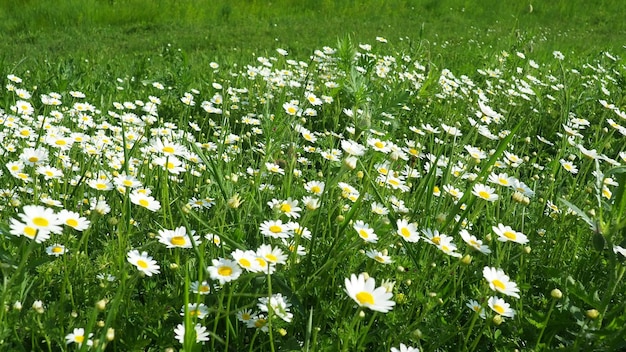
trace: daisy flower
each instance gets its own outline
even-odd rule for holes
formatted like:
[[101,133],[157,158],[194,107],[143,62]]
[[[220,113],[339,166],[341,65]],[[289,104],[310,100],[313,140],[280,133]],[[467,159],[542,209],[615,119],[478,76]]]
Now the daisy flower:
[[289,310],[291,305],[281,293],[277,293],[268,298],[269,297],[261,297],[257,300],[260,302],[256,305],[262,312],[267,312],[271,309],[272,313],[287,322],[291,322],[293,315]]
[[463,229],[459,232],[459,233],[464,241],[472,248],[484,254],[488,254],[492,252],[491,251],[488,246],[483,244],[481,240],[478,240],[475,236],[470,234],[467,230]]
[[[198,323],[194,327],[193,331],[191,333],[196,343],[203,343],[209,340],[209,333],[205,327]],[[186,330],[184,324],[178,324],[174,331],[176,340],[183,345],[185,340]]]
[[287,224],[283,224],[281,220],[269,220],[263,222],[260,226],[260,230],[263,235],[267,237],[278,238],[288,238],[292,235],[291,231],[292,231],[291,227]]
[[207,271],[209,272],[211,279],[219,281],[220,285],[224,285],[226,283],[237,279],[241,274],[242,270],[236,262],[228,259],[222,258],[217,259],[213,259],[211,266],[207,267]]
[[211,291],[211,286],[205,281],[200,282],[196,281],[195,281],[190,284],[190,288],[192,292],[192,293],[196,294],[205,295],[210,293]]
[[130,201],[135,204],[143,207],[149,210],[154,212],[160,209],[161,205],[159,201],[154,199],[155,198],[143,192],[140,192],[136,190],[130,193]]
[[341,142],[341,146],[344,151],[348,154],[354,156],[363,156],[366,150],[366,147],[354,141],[350,140],[342,140]]
[[371,250],[366,251],[365,255],[381,264],[388,264],[393,263],[393,261],[390,256],[387,255],[386,250],[383,251],[383,252],[371,249]]
[[158,240],[168,248],[193,248],[192,240],[196,245],[200,243],[200,236],[194,236],[193,233],[187,236],[185,227],[181,226],[174,230],[170,230],[164,229],[158,231],[159,236]]
[[308,181],[304,186],[304,187],[306,191],[318,196],[322,194],[324,190],[325,186],[325,183],[320,181]]
[[155,260],[152,259],[145,251],[140,253],[138,250],[132,250],[128,252],[127,257],[128,262],[136,266],[138,270],[139,270],[146,275],[149,276],[160,273],[160,267]]
[[237,319],[242,322],[247,324],[250,321],[256,319],[257,315],[257,313],[252,311],[251,309],[243,309],[239,311],[238,311],[236,315]]
[[484,310],[482,306],[475,300],[469,300],[467,304],[465,305],[473,311],[479,314],[479,316],[483,319],[487,318]]
[[66,253],[66,249],[63,245],[59,244],[54,244],[52,245],[47,247],[46,249],[46,253],[49,255],[51,255],[57,257]]
[[504,317],[514,318],[516,311],[510,308],[510,304],[506,303],[503,299],[493,296],[489,298],[488,303],[489,307],[498,314]]
[[408,221],[404,219],[397,219],[397,234],[402,237],[405,241],[414,243],[419,241],[420,237],[417,228],[417,224],[413,223],[408,223]]
[[482,199],[492,202],[498,200],[498,194],[495,193],[495,189],[486,185],[478,183],[473,186],[472,194]]
[[92,346],[93,342],[90,338],[94,335],[90,333],[88,337],[86,339],[84,328],[74,328],[72,333],[69,334],[65,336],[66,344],[70,344],[75,343],[79,345],[80,347],[85,342],[88,346]]
[[576,174],[578,173],[578,169],[576,165],[570,161],[567,161],[563,159],[560,159],[560,163],[564,169],[572,174]]
[[454,257],[460,258],[462,256],[460,253],[456,252],[457,248],[455,244],[452,241],[452,237],[444,235],[441,235],[440,242],[436,245],[438,249],[439,249],[446,254],[451,256]]
[[259,264],[256,260],[257,255],[254,251],[250,250],[244,251],[240,249],[236,249],[235,251],[231,252],[231,255],[235,261],[241,268],[246,270],[250,272],[258,272],[262,269]]
[[483,276],[488,282],[491,289],[510,296],[518,298],[520,297],[518,293],[519,291],[516,283],[512,282],[509,277],[502,271],[504,270],[486,266],[483,270]]
[[353,273],[350,278],[345,279],[346,292],[359,306],[368,308],[375,311],[386,313],[390,311],[396,303],[391,300],[392,293],[388,292],[385,287],[375,287],[375,279],[370,277],[366,278],[362,273],[358,277]]
[[399,347],[398,348],[394,347],[391,348],[390,352],[420,352],[419,348],[408,346],[402,343],[401,343]]
[[54,233],[58,234],[62,232],[61,221],[58,216],[52,209],[36,205],[27,205],[22,208],[23,213],[18,215],[25,224],[35,229],[40,233]]
[[45,231],[38,231],[34,226],[27,224],[21,222],[17,220],[12,218],[10,221],[10,229],[9,233],[17,237],[24,236],[28,237],[30,239],[34,240],[38,243],[42,243],[46,241],[50,236],[49,232]]
[[84,217],[81,217],[78,213],[64,209],[57,214],[59,219],[63,224],[68,226],[78,231],[82,231],[87,229],[90,225],[90,221]]
[[[197,317],[199,319],[203,319],[208,315],[209,311],[208,307],[205,304],[201,303],[197,304],[193,303],[189,303],[187,306],[187,314],[193,317]],[[180,313],[181,316],[185,316],[185,307],[183,306]]]
[[268,244],[263,244],[257,249],[256,254],[257,257],[262,258],[272,265],[279,264],[285,264],[287,257],[279,247],[272,248],[272,246]]
[[505,226],[501,223],[496,226],[492,226],[493,232],[498,236],[498,240],[502,242],[506,242],[508,241],[515,242],[520,244],[524,244],[528,242],[527,236],[520,232],[515,231],[509,226]]
[[294,218],[296,219],[300,217],[300,213],[299,213],[302,209],[298,205],[298,201],[289,198],[286,200],[280,200],[274,199],[267,203],[269,207],[276,210],[290,218]]
[[363,239],[364,241],[372,243],[376,243],[377,241],[377,235],[375,234],[373,229],[369,227],[369,225],[360,220],[357,220],[354,224],[353,226],[354,230],[358,233],[359,237]]

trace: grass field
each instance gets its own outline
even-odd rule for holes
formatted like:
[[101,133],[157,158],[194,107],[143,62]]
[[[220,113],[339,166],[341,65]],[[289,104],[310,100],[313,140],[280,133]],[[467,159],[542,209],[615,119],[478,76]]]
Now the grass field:
[[0,161],[0,266],[1,272],[0,347],[12,351],[552,351],[616,351],[626,349],[626,248],[626,97],[625,27],[619,2],[549,1],[508,3],[500,1],[287,1],[172,1],[62,0],[12,2],[0,0]]

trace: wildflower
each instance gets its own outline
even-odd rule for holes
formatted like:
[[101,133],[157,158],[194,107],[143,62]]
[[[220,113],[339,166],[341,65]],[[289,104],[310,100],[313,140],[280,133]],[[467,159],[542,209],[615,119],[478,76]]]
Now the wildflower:
[[153,197],[148,194],[134,190],[130,195],[130,201],[135,204],[139,205],[153,212],[159,210],[161,206],[159,201],[154,199]]
[[520,244],[524,244],[528,242],[527,236],[520,232],[515,231],[509,226],[505,226],[501,223],[496,226],[492,226],[492,229],[497,236],[499,241],[504,242],[510,241],[515,242]]
[[307,210],[315,210],[319,208],[320,207],[320,203],[318,198],[307,196],[306,196],[302,198],[302,201],[305,206]]
[[491,289],[510,296],[514,297],[519,298],[518,290],[516,283],[512,282],[502,269],[498,269],[491,267],[485,266],[483,270],[483,276],[488,282]]
[[296,219],[300,217],[299,213],[302,209],[297,206],[299,201],[289,198],[286,200],[281,200],[273,199],[272,201],[268,202],[268,206],[276,210],[290,218],[294,218]]
[[284,175],[284,169],[281,168],[278,164],[270,162],[266,162],[265,165],[267,170],[272,173],[276,173],[282,175]]
[[576,174],[578,173],[578,169],[576,165],[573,162],[564,160],[565,159],[560,159],[560,163],[561,165],[564,169],[572,174]]
[[269,331],[269,328],[267,324],[267,319],[265,315],[261,314],[259,315],[255,315],[249,320],[246,322],[248,328],[255,328],[265,332]]
[[247,324],[250,321],[256,319],[257,315],[257,313],[253,313],[251,309],[243,309],[239,311],[238,311],[236,315],[237,319],[242,322]]
[[288,115],[295,115],[300,111],[299,107],[291,102],[286,102],[283,104],[283,108]]
[[371,205],[371,209],[372,213],[380,215],[387,215],[389,212],[389,210],[382,204],[376,202],[372,202]]
[[363,156],[366,150],[366,147],[362,145],[357,142],[350,140],[342,140],[341,142],[341,146],[344,151],[348,154],[354,156]]
[[81,217],[78,213],[64,209],[57,214],[59,221],[68,226],[78,231],[82,231],[88,228],[90,224],[90,221],[84,217]]
[[388,264],[393,263],[393,261],[390,256],[387,255],[386,250],[383,251],[383,252],[371,249],[371,250],[366,251],[366,256],[367,256],[372,259],[373,259],[379,263],[384,264]]
[[269,220],[263,222],[260,227],[260,230],[263,235],[267,237],[278,238],[288,238],[292,236],[291,228],[287,224],[283,224],[281,220]]
[[[199,323],[197,323],[194,327],[192,334],[195,343],[203,343],[209,340],[209,333],[206,328]],[[178,324],[174,331],[176,339],[179,343],[184,344],[186,332],[186,327],[182,324]]]
[[485,200],[492,202],[496,201],[498,199],[498,195],[495,193],[495,189],[492,188],[483,184],[478,183],[474,185],[472,192],[474,195]]
[[392,347],[390,351],[393,352],[420,352],[419,348],[408,346],[401,343],[399,347],[399,348]]
[[207,271],[209,272],[211,279],[219,281],[220,285],[224,285],[226,283],[237,279],[241,275],[242,271],[237,262],[222,258],[217,259],[213,259],[211,266],[207,267]]
[[375,311],[386,313],[390,311],[395,304],[395,302],[391,300],[392,294],[383,287],[375,288],[375,279],[368,276],[367,280],[363,274],[359,274],[358,278],[355,274],[352,274],[350,278],[345,279],[346,292],[359,306],[368,308]]
[[263,244],[257,249],[256,253],[257,257],[262,258],[272,265],[279,264],[285,264],[287,257],[280,248],[276,247],[272,248],[272,246],[268,244]]
[[[208,315],[209,311],[208,307],[205,304],[201,303],[197,304],[193,303],[189,303],[187,306],[187,314],[193,317],[197,317],[199,319],[203,319]],[[180,313],[181,316],[185,316],[185,307],[183,306]]]
[[360,220],[357,220],[353,226],[353,227],[358,234],[360,238],[362,238],[364,241],[372,243],[376,243],[378,238],[373,229],[369,227],[369,225]]
[[444,235],[441,235],[439,243],[435,246],[439,249],[446,254],[451,256],[454,257],[460,258],[462,256],[460,253],[456,252],[457,248],[455,244],[452,241],[452,237]]
[[415,243],[413,242],[418,242],[420,238],[419,234],[417,230],[417,224],[413,223],[408,223],[408,221],[404,219],[397,219],[397,234],[402,237],[405,241]]
[[510,304],[506,303],[503,299],[493,296],[488,299],[488,303],[489,307],[499,315],[503,317],[507,317],[512,318],[515,316],[515,310],[511,309]]
[[484,319],[486,318],[486,315],[484,310],[482,306],[475,300],[469,300],[466,306],[471,309],[475,312],[478,313],[481,318]]
[[321,195],[323,192],[325,187],[325,183],[320,181],[308,181],[304,186],[305,190],[315,195]]
[[230,254],[240,267],[248,271],[253,272],[258,272],[262,269],[259,264],[256,260],[257,255],[254,251],[250,250],[244,251],[240,249],[237,249]]
[[190,288],[192,292],[192,293],[197,294],[204,295],[209,294],[211,290],[211,286],[205,281],[200,282],[196,281],[195,281],[190,284]]
[[127,258],[128,262],[134,265],[143,273],[148,276],[160,273],[160,267],[155,260],[151,258],[146,251],[140,253],[138,250],[132,250],[128,252]]
[[51,209],[36,205],[27,205],[22,208],[23,213],[18,215],[23,222],[28,226],[36,230],[41,235],[50,233],[54,233],[58,234],[62,232],[61,221],[56,213]]
[[291,322],[293,315],[289,310],[291,305],[281,293],[277,293],[268,298],[269,297],[261,297],[257,300],[260,302],[256,305],[261,311],[265,312],[269,312],[270,308],[272,313],[287,322]]
[[481,240],[478,240],[475,236],[470,234],[467,230],[463,229],[459,232],[459,233],[464,241],[472,248],[484,254],[488,254],[492,252],[491,251],[488,246],[483,244]]
[[59,244],[54,244],[52,245],[47,247],[46,249],[46,253],[49,255],[51,255],[57,257],[66,253],[66,249],[63,245]]
[[86,345],[90,347],[93,343],[92,339],[90,338],[94,335],[90,333],[86,340],[85,339],[85,332],[83,328],[74,328],[72,333],[69,334],[65,336],[66,344],[76,343],[80,346],[84,343],[88,344]]
[[20,160],[26,165],[31,165],[29,166],[40,164],[47,163],[49,156],[48,150],[40,147],[36,149],[34,148],[25,148],[20,155]]
[[194,242],[197,245],[200,241],[200,236],[193,235],[193,231],[190,235],[187,235],[185,227],[181,226],[173,230],[162,229],[158,231],[159,235],[159,242],[163,244],[168,248],[192,248]]

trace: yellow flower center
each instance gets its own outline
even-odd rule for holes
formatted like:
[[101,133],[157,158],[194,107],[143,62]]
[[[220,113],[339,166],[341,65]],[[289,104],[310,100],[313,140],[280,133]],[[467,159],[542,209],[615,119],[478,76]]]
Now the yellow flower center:
[[182,246],[186,244],[186,240],[185,239],[183,236],[175,236],[170,239],[170,243],[173,245],[178,246]]
[[243,258],[239,260],[239,264],[244,267],[250,267],[251,265],[250,261],[244,258]]
[[358,302],[362,305],[367,304],[374,304],[374,298],[372,294],[368,292],[364,291],[360,291],[362,292],[357,293],[355,297]]
[[223,267],[219,267],[217,271],[220,276],[230,276],[232,273],[232,268],[227,266],[221,266]]
[[33,220],[33,224],[39,227],[43,227],[44,228],[48,226],[49,225],[49,221],[45,218],[41,217],[35,217]]
[[478,192],[479,197],[483,198],[484,199],[488,199],[490,197],[490,193],[488,192],[483,190],[483,191]]
[[133,183],[131,180],[127,180],[127,179],[123,181],[122,184],[126,187],[131,187]]
[[383,142],[379,141],[378,141],[374,143],[374,146],[380,149],[384,148],[384,146],[385,146]]
[[77,335],[79,336],[75,336],[74,338],[77,343],[82,344],[84,340],[84,336],[82,335]]
[[56,247],[53,247],[51,251],[53,252],[51,253],[62,253],[63,250],[64,249],[58,246],[54,246]]
[[441,240],[442,239],[438,236],[436,236],[431,239],[431,240],[434,244],[439,245],[439,244]]
[[283,203],[280,207],[280,211],[287,213],[291,212],[292,209],[290,205],[286,203]]
[[39,158],[35,156],[31,156],[28,160],[30,161],[28,162],[35,163],[39,160]]
[[493,306],[493,308],[497,313],[502,314],[506,311],[505,310],[502,306],[496,304],[496,305]]
[[497,289],[501,290],[505,290],[506,288],[506,287],[502,281],[495,279],[497,280],[493,280],[492,283]]
[[55,144],[61,146],[63,146],[67,144],[65,140],[63,139],[59,139],[55,141]]
[[25,136],[29,136],[30,134],[31,133],[27,130],[22,130],[21,132],[20,130],[20,135]]
[[37,230],[35,228],[27,226],[27,227],[24,228],[24,234],[29,237],[34,238],[37,232]]
[[210,291],[210,287],[205,285],[199,287],[199,292],[204,292],[202,293],[208,292]]
[[138,259],[136,263],[138,267],[142,268],[143,269],[149,268],[148,267],[148,263],[141,259]]
[[516,233],[512,231],[506,231],[502,234],[507,238],[513,240],[515,240],[517,237]]
[[148,207],[149,205],[149,204],[148,200],[144,199],[140,199],[139,201],[139,205],[143,206],[144,207]]
[[273,225],[269,227],[270,232],[275,233],[281,233],[282,231],[282,227],[281,227],[277,225]]
[[106,189],[107,188],[106,184],[101,183],[97,183],[99,184],[96,184],[96,188],[100,190]]
[[67,219],[65,222],[67,225],[74,228],[74,227],[78,226],[78,221],[75,219]]
[[174,148],[170,146],[166,146],[162,148],[163,153],[173,154],[174,152]]
[[270,253],[266,255],[265,254],[265,258],[269,261],[272,262],[276,262],[278,259],[274,254]]
[[411,233],[406,227],[403,227],[400,231],[401,235],[404,237],[410,237]]
[[359,233],[360,237],[365,238],[365,239],[369,238],[369,234],[366,230],[362,229],[358,231],[360,232]]
[[320,187],[316,185],[316,186],[311,187],[311,192],[317,194],[321,193],[321,189]]

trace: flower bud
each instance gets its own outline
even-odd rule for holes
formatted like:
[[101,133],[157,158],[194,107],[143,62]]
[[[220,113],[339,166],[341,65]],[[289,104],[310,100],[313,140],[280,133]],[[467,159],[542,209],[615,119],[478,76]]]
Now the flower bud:
[[499,315],[495,315],[492,320],[495,325],[499,326],[504,320],[502,316],[498,314]]
[[472,260],[472,256],[468,254],[464,256],[461,260],[462,263],[467,265],[471,264]]
[[102,299],[96,303],[96,306],[97,310],[102,311],[104,311],[106,308],[106,304],[107,306],[108,300],[106,299]]
[[551,291],[551,297],[555,299],[561,299],[562,297],[562,292],[557,288],[556,288]]
[[594,309],[590,309],[586,311],[586,315],[589,319],[596,320],[594,319],[598,318],[599,314],[598,310]]
[[115,337],[115,330],[112,328],[108,328],[106,333],[106,337],[107,341],[113,341]]

